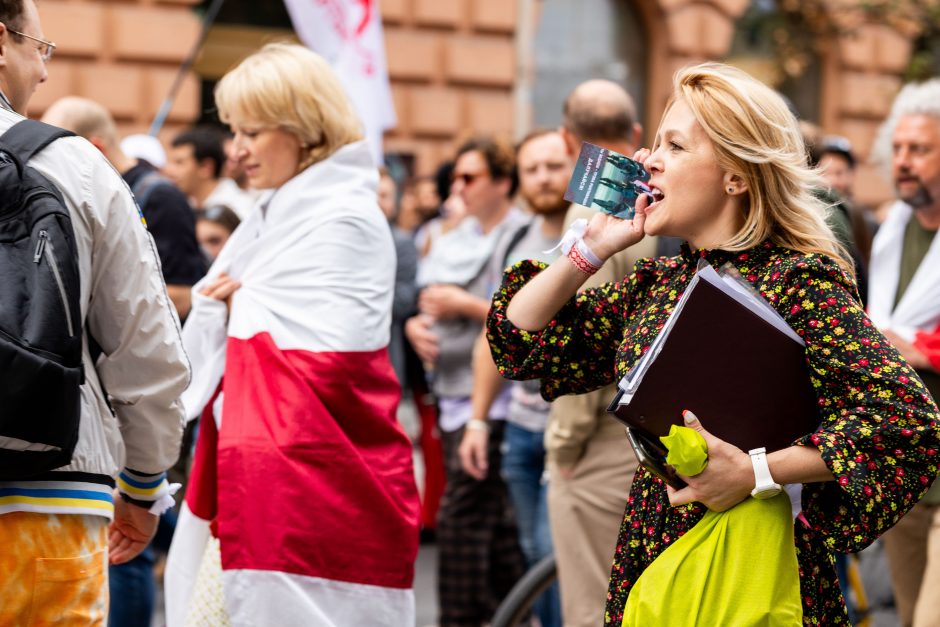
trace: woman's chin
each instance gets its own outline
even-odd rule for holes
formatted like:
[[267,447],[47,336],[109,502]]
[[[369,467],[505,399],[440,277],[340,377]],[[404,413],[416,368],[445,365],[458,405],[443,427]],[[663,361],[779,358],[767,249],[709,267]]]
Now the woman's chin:
[[662,226],[656,215],[647,215],[646,219],[643,226],[644,233],[649,236],[658,236],[662,234],[661,229]]

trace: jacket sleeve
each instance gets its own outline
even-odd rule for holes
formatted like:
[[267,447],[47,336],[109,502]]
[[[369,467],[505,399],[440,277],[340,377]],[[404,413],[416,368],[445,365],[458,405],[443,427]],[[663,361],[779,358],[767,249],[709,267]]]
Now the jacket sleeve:
[[805,341],[811,382],[816,392],[820,421],[819,428],[797,443],[818,449],[836,481],[808,484],[803,489],[803,509],[809,522],[831,550],[850,552],[861,550],[889,528],[921,498],[937,475],[940,461],[940,427],[937,407],[915,372],[869,320],[852,293],[853,285],[832,262],[814,256],[793,266],[786,291],[780,294],[780,304],[788,322]]
[[190,370],[181,342],[178,320],[166,293],[153,240],[143,225],[127,186],[104,160],[96,159],[83,179],[83,196],[88,204],[85,208],[92,244],[91,276],[82,279],[90,282],[90,297],[86,320],[87,329],[104,351],[96,363],[96,369],[117,417],[126,451],[125,469],[118,481],[119,489],[142,502],[157,500],[166,489],[162,474],[178,457],[184,414],[179,398],[190,380]]

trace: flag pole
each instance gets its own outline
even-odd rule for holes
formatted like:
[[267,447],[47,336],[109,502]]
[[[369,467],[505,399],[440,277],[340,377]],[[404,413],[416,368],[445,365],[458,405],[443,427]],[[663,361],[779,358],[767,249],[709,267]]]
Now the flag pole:
[[209,30],[213,24],[220,10],[224,0],[214,0],[203,17],[200,35],[187,56],[180,66],[168,94],[162,103],[153,121],[149,131],[149,135],[156,137],[163,126],[178,92],[186,76],[192,67],[207,37]]

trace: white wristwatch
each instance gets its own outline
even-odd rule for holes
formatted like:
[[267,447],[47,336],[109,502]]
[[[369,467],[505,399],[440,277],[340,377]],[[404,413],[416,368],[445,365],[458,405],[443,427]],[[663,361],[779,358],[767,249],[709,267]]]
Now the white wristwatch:
[[775,482],[770,472],[766,454],[766,451],[763,447],[750,450],[748,453],[751,459],[755,476],[755,486],[750,495],[757,499],[766,499],[774,497],[782,491],[782,486]]

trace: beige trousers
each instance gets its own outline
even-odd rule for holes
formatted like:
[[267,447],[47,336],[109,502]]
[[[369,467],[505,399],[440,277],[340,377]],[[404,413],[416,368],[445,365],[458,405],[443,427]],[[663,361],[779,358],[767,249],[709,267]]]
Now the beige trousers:
[[891,529],[883,535],[882,539],[889,562],[896,606],[902,627],[940,627],[940,505],[918,503]]
[[625,437],[607,436],[591,439],[569,480],[561,477],[556,466],[550,465],[548,503],[552,537],[558,569],[564,627],[596,627],[603,624],[611,565],[627,498],[638,463]]

